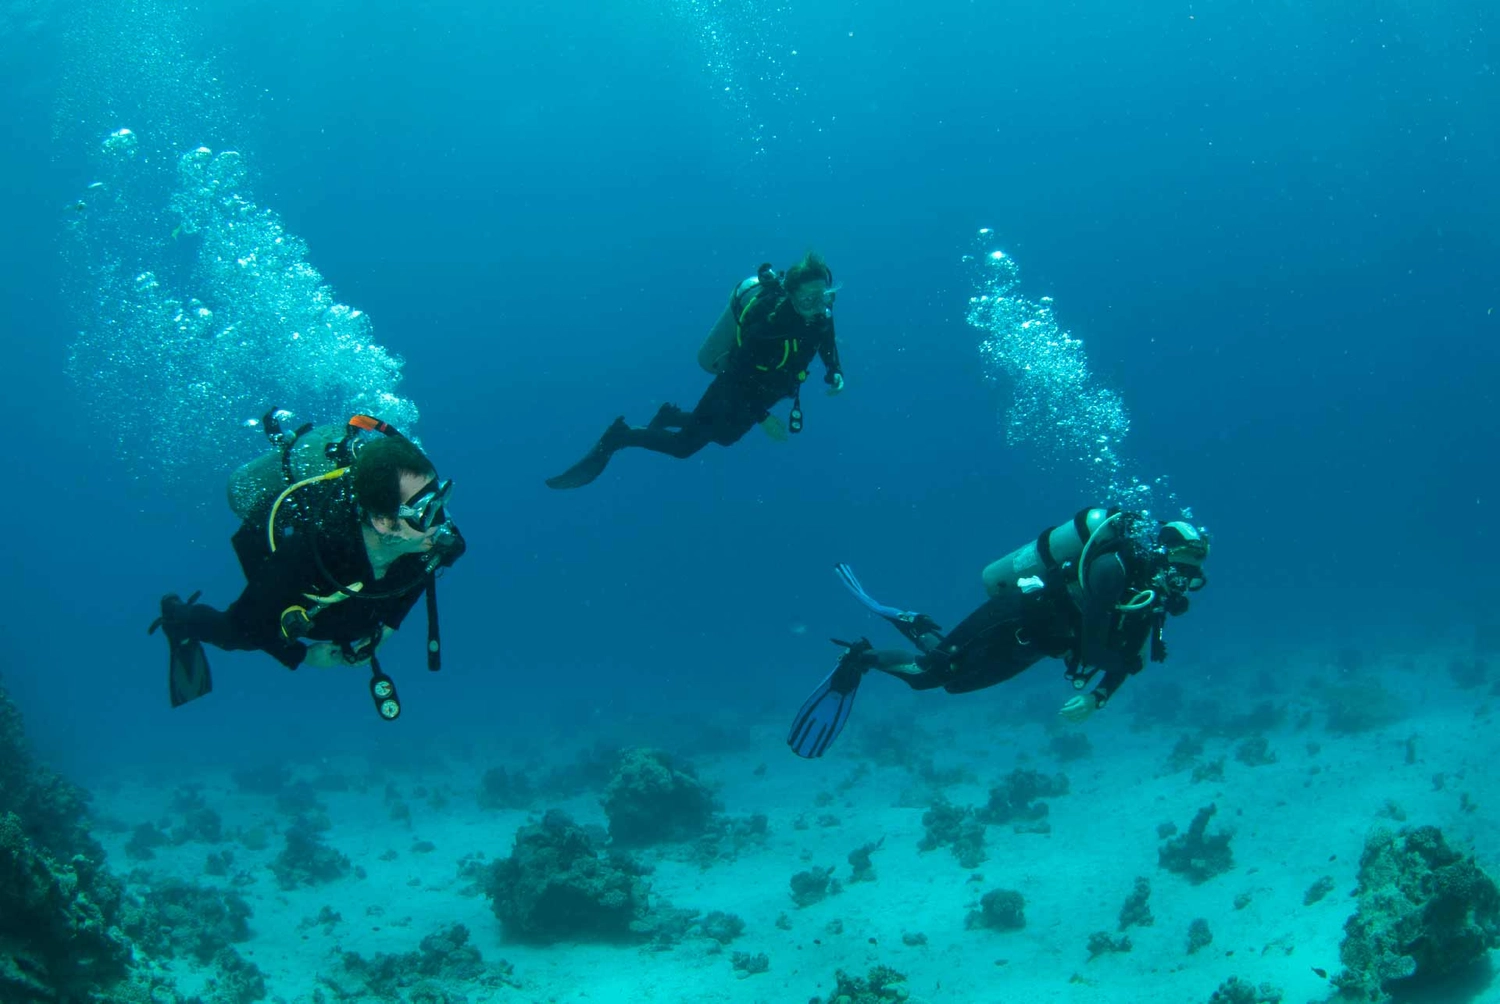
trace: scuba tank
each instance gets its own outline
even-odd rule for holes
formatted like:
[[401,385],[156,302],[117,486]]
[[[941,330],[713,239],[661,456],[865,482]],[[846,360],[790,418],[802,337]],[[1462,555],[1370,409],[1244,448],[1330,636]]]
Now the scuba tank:
[[[982,576],[987,595],[997,597],[1008,589],[1022,588],[1022,580],[1036,578],[1045,581],[1069,562],[1077,569],[1086,550],[1117,540],[1121,533],[1118,523],[1119,510],[1094,507],[1079,511],[1070,522],[1046,529],[1033,541],[994,561],[983,570]],[[1076,570],[1068,576],[1067,586],[1076,603],[1082,601],[1082,588]]]
[[762,264],[756,275],[747,278],[738,283],[731,292],[728,303],[704,340],[698,352],[698,362],[705,371],[715,375],[722,374],[726,369],[730,355],[735,346],[740,317],[761,289],[762,277],[768,274],[772,280],[777,280],[776,274],[769,264]]
[[231,509],[241,521],[263,520],[277,497],[288,485],[327,473],[342,465],[338,452],[348,435],[348,427],[344,422],[301,428],[294,432],[282,431],[274,413],[263,420],[263,426],[274,447],[271,451],[243,464],[230,474],[227,486],[228,501]]

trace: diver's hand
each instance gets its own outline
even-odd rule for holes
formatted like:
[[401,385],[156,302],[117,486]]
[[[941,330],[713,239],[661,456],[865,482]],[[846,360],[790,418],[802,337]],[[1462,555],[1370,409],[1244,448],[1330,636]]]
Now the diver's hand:
[[777,442],[786,442],[789,437],[784,423],[776,415],[769,415],[759,424],[764,432],[773,440]]
[[1088,719],[1099,707],[1093,694],[1074,696],[1063,706],[1059,713],[1060,716],[1071,722],[1080,723]]
[[302,661],[302,665],[317,668],[328,668],[339,667],[349,665],[344,657],[341,646],[329,641],[318,641],[307,644],[307,650]]
[[831,397],[842,393],[845,387],[845,380],[842,373],[835,372],[832,376],[827,394]]
[[[309,643],[302,664],[316,668],[333,668],[368,665],[369,657],[350,659],[346,657],[342,645],[328,640]],[[362,642],[360,646],[355,646],[357,651],[368,642]]]

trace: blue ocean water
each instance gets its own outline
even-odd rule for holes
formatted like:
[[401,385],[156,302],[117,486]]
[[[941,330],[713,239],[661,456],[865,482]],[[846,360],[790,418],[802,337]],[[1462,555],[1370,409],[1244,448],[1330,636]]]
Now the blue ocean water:
[[[1256,660],[1280,666],[1285,688],[1316,687],[1332,653],[1454,644],[1493,624],[1500,284],[1500,14],[1492,4],[1080,3],[783,4],[755,2],[425,4],[21,2],[0,15],[0,78],[9,140],[0,151],[9,238],[0,249],[11,518],[4,539],[4,677],[41,755],[82,779],[128,764],[219,763],[359,750],[409,763],[449,744],[639,742],[689,715],[787,717],[836,654],[826,639],[876,631],[830,573],[847,560],[882,597],[955,622],[977,603],[981,567],[1134,477],[1164,520],[1187,512],[1213,535],[1211,581],[1170,639],[1204,681],[1254,696]],[[182,710],[167,707],[161,641],[145,634],[161,593],[199,590],[221,607],[239,592],[223,478],[263,445],[246,423],[274,404],[319,422],[350,399],[337,371],[355,360],[257,348],[282,340],[288,288],[362,311],[384,372],[455,495],[470,552],[443,581],[444,671],[425,673],[420,628],[403,631],[383,658],[407,701],[399,726],[378,722],[358,679],[282,669],[260,655],[213,653],[215,695]],[[631,450],[589,488],[558,494],[542,483],[579,457],[617,414],[643,424],[664,400],[690,406],[708,383],[693,355],[732,287],[763,261],[789,266],[811,247],[825,254],[840,285],[836,313],[848,391],[826,399],[815,365],[803,434],[784,446],[759,434],[680,462]],[[986,331],[967,322],[991,250],[1018,263],[1017,297],[1041,303],[1128,420],[1109,473],[1062,426],[1014,425],[1018,379],[985,363]],[[235,151],[244,227],[273,224],[304,247],[255,284],[205,280],[204,249],[226,220],[183,231],[184,155]],[[171,314],[194,297],[239,322],[250,351],[216,351],[222,324],[209,320],[191,352]]]

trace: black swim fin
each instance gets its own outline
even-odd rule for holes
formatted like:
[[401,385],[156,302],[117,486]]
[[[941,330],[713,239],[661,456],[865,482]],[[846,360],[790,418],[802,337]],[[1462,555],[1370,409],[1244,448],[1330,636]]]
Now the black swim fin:
[[184,637],[165,625],[169,608],[178,605],[189,605],[195,602],[202,593],[194,592],[184,604],[174,593],[162,598],[162,616],[153,621],[148,630],[148,635],[161,628],[169,641],[169,698],[174,708],[210,693],[212,689],[212,678],[202,643],[195,639]]
[[546,484],[551,488],[561,490],[578,488],[590,484],[604,471],[613,455],[619,447],[619,437],[629,428],[622,417],[616,419],[594,447],[578,462],[561,474],[547,479]]
[[805,701],[795,718],[787,738],[788,745],[798,756],[811,759],[821,757],[839,734],[850,715],[860,682],[869,666],[864,656],[874,648],[868,640],[862,639],[857,643],[834,642],[846,648],[837,665]]
[[185,639],[171,645],[169,660],[169,694],[172,706],[177,707],[208,694],[212,691],[212,678],[202,643],[194,639]]

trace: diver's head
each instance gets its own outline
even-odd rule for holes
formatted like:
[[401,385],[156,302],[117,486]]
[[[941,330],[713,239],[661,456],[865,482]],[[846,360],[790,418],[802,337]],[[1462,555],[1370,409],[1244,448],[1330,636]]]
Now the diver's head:
[[787,270],[784,283],[788,301],[797,314],[807,321],[823,316],[829,316],[837,290],[833,288],[831,272],[823,258],[817,252],[809,251],[802,260]]
[[1210,550],[1208,538],[1198,528],[1185,521],[1173,521],[1163,525],[1158,533],[1159,552],[1162,556],[1161,583],[1167,594],[1167,612],[1175,615],[1187,610],[1187,594],[1201,589],[1207,583],[1203,568]]
[[401,553],[418,553],[432,550],[440,530],[447,522],[446,505],[452,490],[452,481],[438,481],[433,464],[415,444],[401,436],[386,436],[364,444],[355,455],[352,478],[353,490],[363,524],[369,528],[383,547]]

